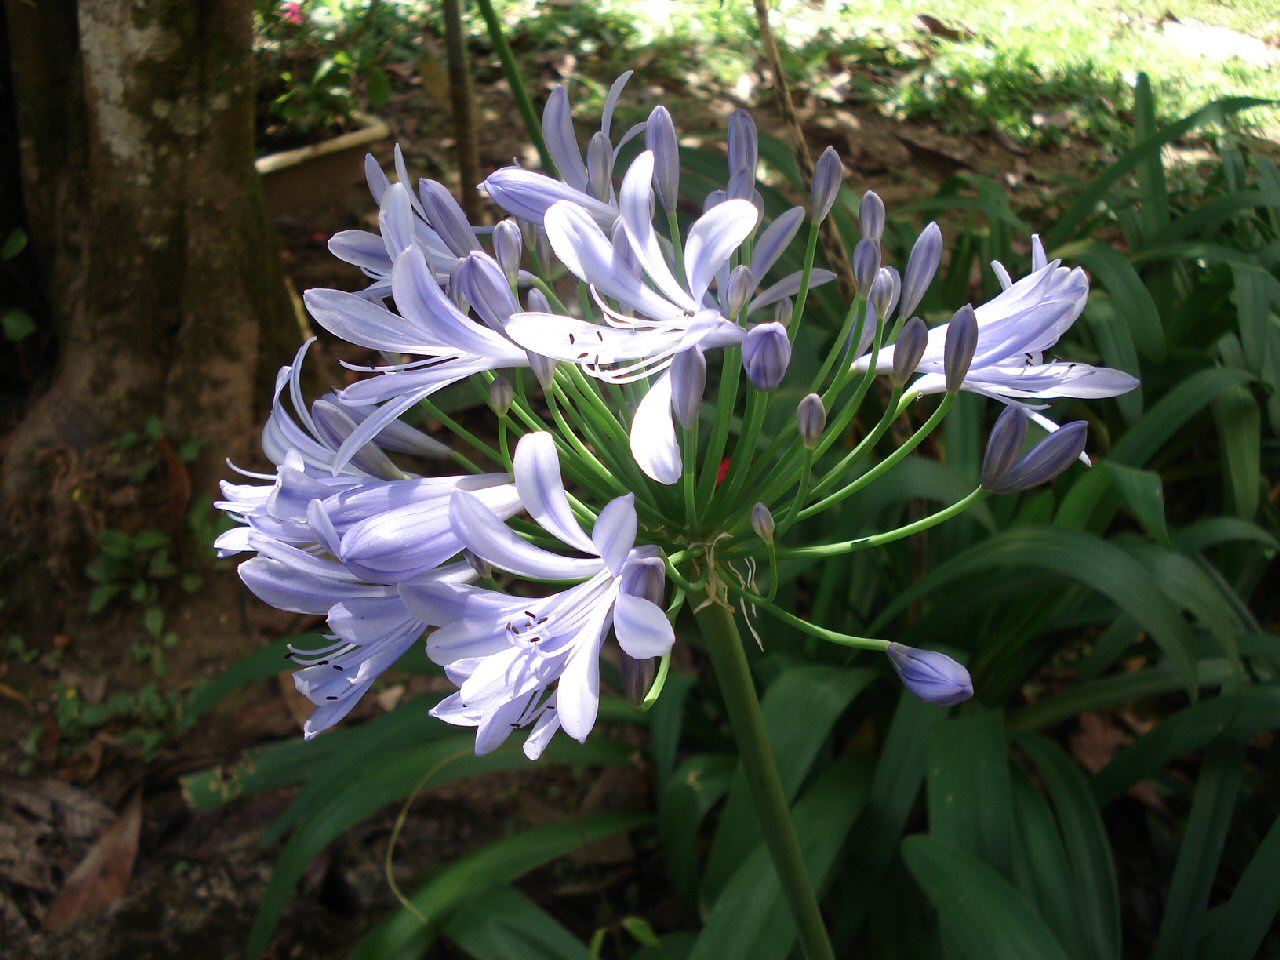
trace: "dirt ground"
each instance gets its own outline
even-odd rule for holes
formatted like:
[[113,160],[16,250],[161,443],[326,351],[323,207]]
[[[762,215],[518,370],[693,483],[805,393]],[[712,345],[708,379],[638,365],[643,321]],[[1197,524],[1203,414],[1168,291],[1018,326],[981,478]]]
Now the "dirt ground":
[[[261,830],[289,804],[288,792],[241,800],[219,810],[192,813],[177,786],[180,775],[230,761],[254,746],[298,736],[300,715],[288,674],[254,684],[219,707],[190,734],[166,740],[147,760],[119,722],[90,730],[72,747],[65,737],[62,697],[82,697],[89,706],[101,706],[117,689],[138,689],[153,676],[126,654],[119,636],[138,633],[137,616],[108,612],[24,640],[33,657],[11,650],[0,664],[0,720],[9,731],[0,752],[0,951],[4,957],[55,960],[241,957],[255,909],[280,848],[259,843]],[[1062,177],[1081,171],[1078,152],[1029,153],[991,136],[957,137],[923,126],[905,127],[841,97],[836,87],[821,96],[802,96],[799,102],[813,148],[833,144],[846,159],[851,186],[877,188],[891,207],[930,195],[943,178],[963,170],[998,175],[1016,197],[1041,196]],[[371,924],[395,905],[383,875],[382,860],[397,809],[370,818],[311,866],[275,937],[268,956],[324,959],[342,957]],[[595,778],[539,769],[488,777],[431,792],[417,802],[398,844],[397,877],[406,886],[422,865],[444,862],[507,831],[512,823],[536,823],[546,812],[537,798],[549,777],[568,795],[586,794]],[[190,598],[175,591],[164,598],[180,642],[169,654],[162,689],[182,693],[288,626],[242,590],[228,564]],[[316,184],[313,203],[275,216],[290,279],[298,291],[317,286],[359,287],[358,272],[328,255],[324,245],[330,234],[374,219],[356,157],[346,180]],[[395,94],[386,116],[413,172],[454,183],[446,101],[419,84]],[[580,933],[590,936],[592,910],[581,905],[581,890],[603,882],[636,884],[653,868],[654,854],[630,849],[602,868],[544,870],[527,887],[540,901],[578,904]],[[476,90],[481,166],[488,169],[527,155],[517,116],[501,84]],[[677,90],[672,110],[683,135],[722,130],[735,103],[720,91]],[[625,98],[636,119],[665,95],[638,74]],[[612,794],[616,809],[643,807],[649,794],[642,770]],[[763,130],[782,129],[767,102],[754,111]],[[383,684],[412,694],[425,680],[391,676]],[[372,695],[360,711],[366,718],[384,709]],[[542,80],[549,85],[565,65],[547,64]],[[390,139],[373,148],[379,159],[390,162]],[[649,905],[656,916],[664,907],[657,895]]]

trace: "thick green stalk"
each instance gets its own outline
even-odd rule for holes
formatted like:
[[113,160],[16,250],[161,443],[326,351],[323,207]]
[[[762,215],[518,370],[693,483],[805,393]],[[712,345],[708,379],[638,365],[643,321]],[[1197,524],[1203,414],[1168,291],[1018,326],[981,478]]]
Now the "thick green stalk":
[[798,939],[808,960],[835,960],[814,890],[810,882],[766,732],[761,709],[732,610],[709,598],[704,589],[689,594],[704,645],[710,656],[727,710],[763,835],[796,927]]

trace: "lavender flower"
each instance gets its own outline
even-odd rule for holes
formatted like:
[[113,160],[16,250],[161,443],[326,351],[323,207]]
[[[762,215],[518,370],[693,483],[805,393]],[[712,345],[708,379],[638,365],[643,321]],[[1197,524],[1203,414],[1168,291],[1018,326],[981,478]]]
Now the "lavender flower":
[[428,638],[428,654],[460,688],[431,712],[447,722],[477,728],[476,752],[481,755],[498,747],[515,728],[533,725],[524,747],[526,755],[536,759],[559,728],[581,742],[591,732],[599,706],[599,652],[611,625],[623,652],[640,661],[668,653],[675,636],[663,610],[651,600],[654,563],[660,564],[656,548],[634,546],[637,524],[632,494],[613,500],[603,508],[589,537],[577,523],[562,485],[554,442],[549,434],[534,433],[522,438],[515,455],[515,478],[524,504],[535,521],[550,534],[588,557],[568,558],[535,547],[506,528],[499,518],[468,494],[459,492],[452,504],[454,525],[470,550],[498,568],[534,579],[586,579],[578,585],[539,599],[514,597],[466,585],[416,583],[400,590],[409,609],[427,623],[444,625]]

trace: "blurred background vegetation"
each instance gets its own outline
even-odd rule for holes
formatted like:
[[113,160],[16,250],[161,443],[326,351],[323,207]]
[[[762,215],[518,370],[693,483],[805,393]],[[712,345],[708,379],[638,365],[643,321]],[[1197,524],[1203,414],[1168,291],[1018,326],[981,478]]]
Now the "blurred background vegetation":
[[[944,1],[867,3],[778,3],[772,20],[811,146],[834,143],[849,167],[836,221],[853,238],[860,191],[873,186],[890,202],[885,261],[900,265],[924,222],[942,222],[949,256],[921,312],[934,323],[998,290],[988,261],[1026,268],[1030,233],[1094,281],[1086,314],[1059,348],[1064,357],[1122,368],[1140,376],[1143,389],[1113,402],[1059,403],[1059,417],[1090,419],[1094,468],[1075,467],[1047,490],[994,500],[947,526],[891,548],[784,570],[779,597],[793,611],[838,630],[946,650],[969,664],[978,695],[950,712],[906,697],[881,665],[763,620],[752,662],[799,831],[841,957],[1250,960],[1280,950],[1280,780],[1280,601],[1274,571],[1280,492],[1280,172],[1277,168],[1280,12],[1273,3]],[[532,769],[517,748],[471,758],[471,739],[425,717],[446,686],[419,649],[382,681],[354,720],[310,744],[300,740],[281,652],[318,624],[269,618],[252,608],[223,628],[258,648],[245,660],[217,652],[184,668],[189,599],[230,573],[199,560],[216,530],[199,508],[170,525],[122,502],[87,547],[73,621],[5,621],[3,707],[15,730],[0,810],[0,900],[17,949],[31,956],[241,955],[519,957],[789,957],[794,935],[757,835],[725,718],[691,620],[677,623],[682,656],[657,706],[645,715],[608,696],[589,745],[558,745]],[[493,4],[535,101],[566,80],[581,115],[593,117],[616,74],[637,70],[619,113],[627,123],[666,102],[684,138],[687,213],[724,177],[723,121],[735,104],[760,111],[765,203],[775,212],[807,195],[774,112],[750,3],[601,1]],[[440,6],[419,2],[256,3],[259,151],[354,129],[362,112],[386,116],[414,171],[457,185]],[[964,396],[941,434],[894,475],[822,518],[828,540],[895,526],[966,493],[975,481],[993,406]],[[9,420],[41,386],[50,335],[40,271],[15,216],[0,253],[17,282],[5,288]],[[484,166],[530,156],[484,19],[463,4]],[[146,417],[111,440],[112,483],[169,499],[201,439]],[[359,286],[360,278],[326,257],[323,241],[372,204],[276,213],[293,285]],[[80,908],[59,926],[47,918],[93,853],[135,877],[112,913]],[[808,382],[843,314],[824,288],[796,351],[791,383]],[[132,666],[94,673],[83,650],[97,644]],[[120,840],[135,789],[146,799],[132,845]],[[383,877],[383,856],[415,907],[398,906]],[[94,829],[67,830],[67,809],[79,809]]]

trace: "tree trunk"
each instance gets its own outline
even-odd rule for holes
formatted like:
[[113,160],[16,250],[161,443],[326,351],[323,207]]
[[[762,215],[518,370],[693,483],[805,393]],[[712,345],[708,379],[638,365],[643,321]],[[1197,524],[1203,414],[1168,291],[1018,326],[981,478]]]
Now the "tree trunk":
[[[186,498],[208,502],[227,457],[245,462],[268,399],[257,385],[286,358],[265,352],[259,345],[297,339],[292,310],[254,169],[251,0],[5,0],[26,221],[58,351],[48,384],[9,439],[0,476],[10,567],[35,567],[56,584],[77,584],[96,527],[175,529]],[[168,475],[165,495],[123,495],[110,469],[112,443],[128,431],[140,431],[150,416],[162,418]],[[203,453],[184,470],[169,454],[178,444],[203,438]]]

